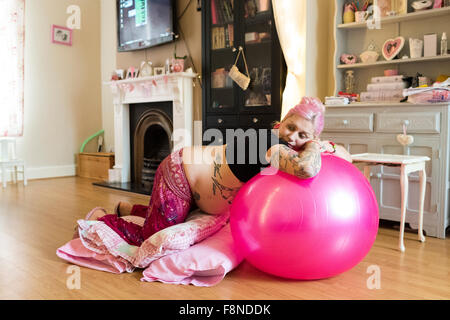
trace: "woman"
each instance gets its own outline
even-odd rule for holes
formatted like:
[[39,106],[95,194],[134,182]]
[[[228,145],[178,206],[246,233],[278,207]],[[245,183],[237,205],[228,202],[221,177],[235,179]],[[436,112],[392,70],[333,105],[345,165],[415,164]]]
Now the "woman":
[[[245,157],[239,162],[239,156],[243,154],[238,151],[233,143],[217,146],[197,146],[187,147],[170,154],[158,167],[155,178],[149,206],[133,205],[121,201],[116,207],[116,214],[107,214],[103,209],[95,210],[88,219],[103,221],[114,230],[126,241],[130,244],[139,246],[146,239],[159,230],[184,221],[189,212],[196,206],[206,213],[213,214],[226,213],[239,189],[252,177],[259,173],[261,169],[270,165],[302,179],[314,177],[319,171],[321,164],[321,152],[328,151],[351,162],[351,156],[345,149],[330,142],[322,142],[318,140],[324,125],[324,107],[320,100],[306,97],[299,104],[291,109],[281,122],[274,127],[265,138],[259,135],[250,143],[249,139],[245,139]],[[143,228],[119,217],[127,215],[141,216],[146,219]],[[258,146],[258,151],[264,155],[252,163],[249,159],[253,156],[248,152],[252,146]],[[260,140],[267,140],[267,144],[261,144]]]

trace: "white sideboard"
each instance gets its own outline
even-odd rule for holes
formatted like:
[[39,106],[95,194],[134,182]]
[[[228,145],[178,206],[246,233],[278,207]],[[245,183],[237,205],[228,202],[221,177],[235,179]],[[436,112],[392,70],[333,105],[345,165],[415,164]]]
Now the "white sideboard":
[[[321,137],[324,140],[330,140],[342,145],[352,154],[367,153],[376,153],[418,155],[428,156],[431,160],[426,163],[426,170],[427,176],[424,212],[424,228],[426,235],[445,239],[445,232],[450,223],[449,198],[449,117],[450,104],[426,104],[416,105],[408,103],[374,104],[355,103],[350,105],[328,106],[325,117],[325,127]],[[395,221],[400,221],[401,194],[400,189],[400,169],[395,167],[377,166],[372,169],[370,181],[378,201],[380,213],[380,219]],[[411,174],[409,178],[410,189],[406,217],[406,222],[412,228],[417,229],[418,214],[419,178],[417,174]],[[398,134],[402,133],[404,123],[407,127],[407,133],[414,136],[414,143],[405,147],[398,142],[396,138]]]
[[[327,106],[325,128],[322,137],[344,145],[351,154],[370,153],[378,153],[428,156],[431,160],[426,163],[427,182],[425,199],[424,228],[427,235],[445,239],[445,230],[450,223],[449,212],[449,149],[449,104],[426,104],[416,105],[408,103],[355,103],[350,105],[334,106]],[[436,33],[440,39],[443,32],[450,34],[450,7],[412,12],[411,5],[412,0],[408,0],[408,12],[375,20],[376,24],[363,22],[343,23],[343,9],[348,0],[335,0],[334,33],[335,50],[334,57],[335,95],[344,88],[344,75],[347,70],[353,70],[355,78],[354,92],[359,93],[365,91],[373,76],[383,76],[385,69],[396,69],[400,75],[412,77],[419,73],[433,80],[450,70],[450,55],[427,57],[387,60],[382,57],[381,50],[385,41],[401,35],[407,42],[398,57],[410,56],[409,38],[422,39],[425,34]],[[371,170],[371,183],[378,200],[381,219],[400,221],[401,194],[400,189],[400,169],[396,167],[376,166]],[[417,228],[419,185],[419,175],[414,173],[409,176],[410,187],[406,219],[412,228]],[[354,64],[342,64],[339,58],[343,54],[353,54],[359,57],[362,52],[367,51],[370,44],[381,55],[376,62],[364,63],[359,60]],[[396,136],[403,132],[404,123],[407,127],[407,132],[414,136],[414,143],[406,147],[397,142]]]

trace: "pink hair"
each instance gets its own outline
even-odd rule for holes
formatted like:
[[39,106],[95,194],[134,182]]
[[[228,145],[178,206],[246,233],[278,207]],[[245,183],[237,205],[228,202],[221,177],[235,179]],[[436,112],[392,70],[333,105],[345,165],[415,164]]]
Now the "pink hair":
[[[287,119],[291,116],[295,114],[300,116],[314,123],[315,130],[314,135],[319,136],[323,129],[324,125],[324,117],[325,107],[319,99],[310,97],[303,97],[300,103],[290,109],[286,115],[281,122],[285,121]],[[280,126],[280,122],[273,127],[277,130]]]

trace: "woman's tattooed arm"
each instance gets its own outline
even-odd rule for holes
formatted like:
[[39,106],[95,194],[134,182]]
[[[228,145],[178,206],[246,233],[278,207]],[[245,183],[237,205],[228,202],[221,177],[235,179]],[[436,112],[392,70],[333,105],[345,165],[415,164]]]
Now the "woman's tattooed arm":
[[307,142],[303,151],[297,152],[284,145],[276,145],[270,149],[270,162],[272,166],[279,169],[284,172],[291,174],[300,178],[305,179],[313,177],[319,173],[321,165],[321,159],[320,144],[313,142]]

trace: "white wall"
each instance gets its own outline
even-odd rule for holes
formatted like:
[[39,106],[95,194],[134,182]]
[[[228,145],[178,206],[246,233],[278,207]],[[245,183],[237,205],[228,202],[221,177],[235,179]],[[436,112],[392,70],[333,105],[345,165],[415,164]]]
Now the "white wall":
[[[117,61],[116,57],[117,47],[117,24],[116,0],[100,0],[101,2],[101,66],[102,82],[106,82],[110,81],[112,71],[117,69]],[[105,130],[104,139],[105,152],[114,151],[114,111],[112,94],[110,87],[102,84],[102,119],[103,129]]]
[[[24,117],[24,136],[18,139],[18,156],[25,159],[30,179],[70,175],[75,175],[75,157],[85,139],[102,128],[100,73],[100,2],[96,0],[27,0],[25,10],[25,94]],[[69,5],[78,5],[81,9],[81,29],[73,31],[73,47],[51,44],[51,25],[55,24],[65,26],[68,16],[66,10]]]

